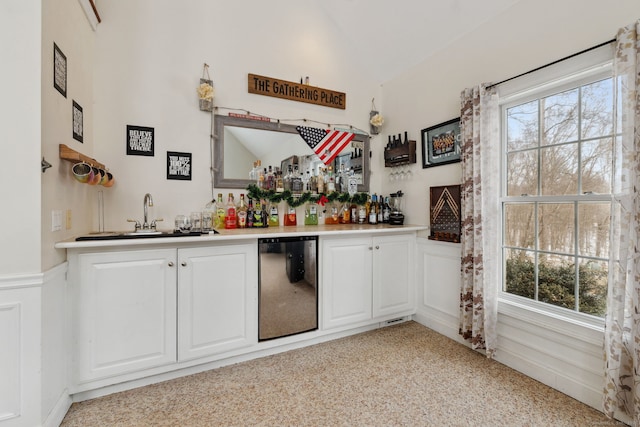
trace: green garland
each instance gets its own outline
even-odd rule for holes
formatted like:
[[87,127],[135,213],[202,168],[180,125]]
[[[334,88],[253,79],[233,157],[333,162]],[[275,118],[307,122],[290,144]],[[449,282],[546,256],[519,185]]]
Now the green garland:
[[248,197],[255,200],[267,200],[272,203],[278,203],[285,201],[289,206],[296,207],[300,206],[308,202],[317,203],[324,197],[329,202],[338,201],[342,203],[350,202],[359,205],[365,204],[369,196],[367,193],[357,193],[351,196],[347,193],[332,192],[327,194],[322,193],[318,194],[314,194],[310,192],[304,192],[299,195],[294,196],[292,192],[288,190],[278,193],[273,190],[263,190],[259,188],[254,184],[250,184],[247,188]]

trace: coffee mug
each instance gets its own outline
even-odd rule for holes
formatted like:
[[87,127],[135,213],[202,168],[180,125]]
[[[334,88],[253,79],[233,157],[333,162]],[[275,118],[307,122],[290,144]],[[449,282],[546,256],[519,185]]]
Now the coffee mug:
[[115,179],[112,173],[108,172],[106,172],[106,182],[102,184],[105,187],[110,187],[114,185],[115,181]]
[[93,175],[87,182],[89,185],[96,185],[100,182],[102,178],[102,175],[99,168],[91,166],[92,171]]
[[94,174],[93,169],[90,165],[84,162],[80,162],[82,163],[77,163],[73,165],[72,170],[75,179],[82,183],[87,183],[94,178]]
[[102,178],[101,179],[98,183],[100,185],[104,185],[109,179],[107,175],[107,171],[103,169],[99,168]]

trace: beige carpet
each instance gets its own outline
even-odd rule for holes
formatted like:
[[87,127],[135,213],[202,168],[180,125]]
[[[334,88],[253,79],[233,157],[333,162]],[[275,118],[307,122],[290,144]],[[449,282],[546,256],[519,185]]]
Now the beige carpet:
[[189,376],[72,405],[61,426],[384,426],[605,426],[622,425],[608,419],[601,413],[473,351],[414,322],[408,322],[362,334]]

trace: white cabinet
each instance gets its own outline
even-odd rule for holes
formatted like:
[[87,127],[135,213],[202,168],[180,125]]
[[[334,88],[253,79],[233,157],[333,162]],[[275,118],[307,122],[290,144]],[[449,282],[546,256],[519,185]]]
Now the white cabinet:
[[414,282],[415,274],[414,267],[415,235],[401,234],[375,237],[372,243],[373,251],[373,318],[403,315],[415,309],[415,291]]
[[176,249],[148,250],[79,254],[76,268],[77,278],[72,281],[72,294],[74,357],[72,367],[76,384],[176,362]]
[[78,254],[71,256],[71,287],[74,358],[71,365],[74,384],[78,385],[125,374],[130,378],[140,371],[222,353],[257,343],[257,249],[255,244],[227,244],[218,246],[135,250]]
[[321,275],[322,309],[322,320],[323,330],[372,320],[377,321],[412,313],[415,308],[414,285],[414,268],[413,263],[415,240],[415,234],[399,234],[394,235],[322,239]]
[[248,346],[257,343],[257,249],[255,244],[243,244],[181,249],[178,253],[179,264],[178,271],[178,359],[182,361],[216,354]]
[[348,238],[329,238],[321,240],[321,278],[322,328],[327,329],[347,325],[371,319],[372,313],[372,241],[371,237],[359,238],[352,237]]

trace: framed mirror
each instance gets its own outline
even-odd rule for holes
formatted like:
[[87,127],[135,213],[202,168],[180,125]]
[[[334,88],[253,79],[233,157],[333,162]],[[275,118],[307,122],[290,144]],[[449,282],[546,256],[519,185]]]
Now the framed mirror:
[[[319,167],[326,167],[298,133],[293,125],[221,115],[215,115],[214,120],[213,157],[214,188],[233,188],[244,189],[255,181],[249,179],[249,173],[255,161],[260,160],[263,168],[277,168],[286,173],[288,165],[297,165],[301,173],[317,174]],[[336,173],[343,169],[347,171],[353,170],[353,174],[358,180],[358,192],[368,192],[370,171],[369,164],[370,139],[368,135],[356,133],[353,142],[334,159],[331,165]]]

